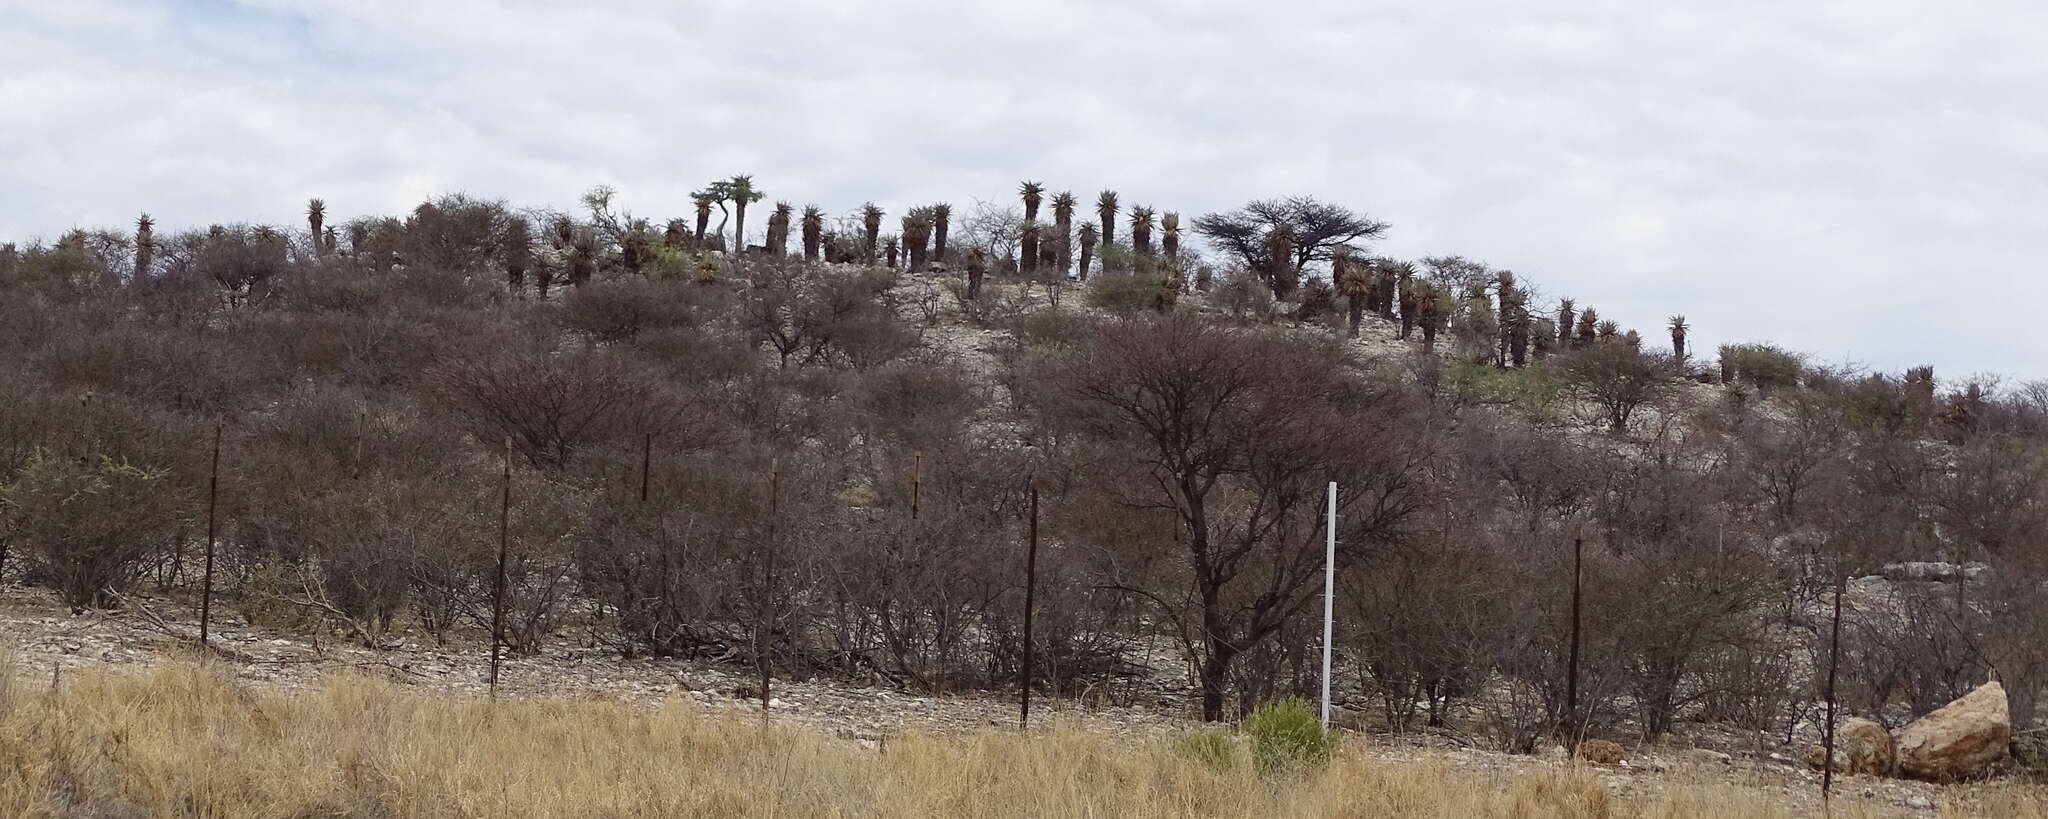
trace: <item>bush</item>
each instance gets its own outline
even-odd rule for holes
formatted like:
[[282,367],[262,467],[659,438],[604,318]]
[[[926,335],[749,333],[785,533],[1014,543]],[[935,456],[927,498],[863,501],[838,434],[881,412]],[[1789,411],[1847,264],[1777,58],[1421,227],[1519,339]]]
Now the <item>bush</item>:
[[1235,740],[1230,731],[1220,726],[1212,726],[1182,734],[1175,738],[1173,748],[1176,754],[1216,771],[1228,771],[1235,767],[1237,755]]
[[1159,281],[1149,277],[1132,274],[1110,273],[1093,277],[1086,286],[1085,299],[1090,306],[1116,313],[1124,314],[1159,308],[1164,304],[1163,297],[1167,292]]
[[1796,386],[1804,372],[1804,364],[1799,356],[1772,345],[1764,344],[1743,344],[1727,348],[1726,352],[1736,377],[1754,387],[1761,397],[1768,397],[1776,388]]
[[1241,727],[1250,738],[1253,762],[1263,772],[1293,770],[1322,764],[1333,756],[1334,744],[1328,733],[1322,728],[1315,707],[1300,697],[1288,697],[1263,703],[1244,719]]
[[38,450],[8,483],[0,484],[0,518],[12,535],[38,551],[40,560],[31,572],[56,588],[72,608],[110,607],[142,571],[150,558],[170,543],[176,533],[182,501],[164,469],[132,464],[125,459],[101,455],[65,457]]

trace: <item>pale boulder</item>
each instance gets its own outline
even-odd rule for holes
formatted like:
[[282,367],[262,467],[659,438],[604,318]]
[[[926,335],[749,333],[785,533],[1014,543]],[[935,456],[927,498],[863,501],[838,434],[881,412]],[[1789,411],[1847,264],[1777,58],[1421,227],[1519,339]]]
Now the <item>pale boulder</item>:
[[1898,770],[1902,776],[1941,782],[1950,782],[1985,777],[2008,756],[2011,742],[2011,725],[2007,696],[2002,686],[1994,681],[1981,686],[1962,697],[1903,727],[1896,735]]

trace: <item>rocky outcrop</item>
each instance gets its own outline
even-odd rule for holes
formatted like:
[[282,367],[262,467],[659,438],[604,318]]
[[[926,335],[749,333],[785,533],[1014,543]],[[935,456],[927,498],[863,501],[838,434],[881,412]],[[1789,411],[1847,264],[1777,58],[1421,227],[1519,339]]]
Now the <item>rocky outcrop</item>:
[[[1895,747],[1892,735],[1878,723],[1862,718],[1848,718],[1837,726],[1833,767],[1837,773],[1856,775],[1889,776],[1893,771],[1895,762]],[[1802,761],[1815,770],[1824,770],[1826,754],[1823,746],[1816,745],[1808,748],[1801,756]]]
[[1898,771],[1903,776],[1939,782],[1949,782],[1983,778],[2008,756],[2011,738],[2011,727],[2007,696],[2001,685],[1994,681],[1983,685],[1951,703],[1903,727],[1896,735]]

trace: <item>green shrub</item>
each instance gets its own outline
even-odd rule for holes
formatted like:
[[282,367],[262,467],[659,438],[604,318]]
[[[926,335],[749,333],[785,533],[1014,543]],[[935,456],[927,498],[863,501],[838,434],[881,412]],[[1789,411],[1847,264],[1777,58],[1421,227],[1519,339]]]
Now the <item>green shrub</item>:
[[1743,344],[1725,348],[1725,354],[1729,355],[1735,376],[1755,388],[1760,397],[1767,397],[1778,388],[1796,386],[1805,370],[1803,360],[1797,355],[1769,344]]
[[1242,729],[1250,739],[1253,761],[1261,772],[1287,771],[1319,765],[1330,759],[1334,751],[1334,744],[1328,733],[1322,729],[1315,707],[1300,697],[1287,697],[1263,703],[1243,720]]
[[1237,756],[1234,738],[1228,729],[1218,726],[1212,726],[1182,734],[1174,740],[1174,751],[1179,755],[1218,771],[1226,771],[1235,767]]
[[1441,386],[1457,405],[1505,405],[1533,416],[1546,418],[1553,415],[1559,404],[1564,384],[1554,369],[1540,366],[1506,369],[1494,366],[1490,363],[1458,359],[1446,363],[1441,372]]
[[1109,273],[1094,277],[1087,284],[1085,298],[1089,305],[1115,313],[1126,314],[1160,307],[1166,291],[1158,280],[1138,275],[1119,273]]

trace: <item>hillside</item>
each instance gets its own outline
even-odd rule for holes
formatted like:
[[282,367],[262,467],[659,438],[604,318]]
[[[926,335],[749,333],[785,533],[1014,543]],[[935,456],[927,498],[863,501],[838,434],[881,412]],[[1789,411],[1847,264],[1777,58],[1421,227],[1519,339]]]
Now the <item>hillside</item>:
[[[877,211],[828,222],[823,213],[760,205],[766,233],[708,231],[708,210],[660,228],[622,212],[601,189],[579,214],[542,213],[455,195],[407,214],[329,226],[317,200],[305,228],[225,226],[180,235],[91,230],[0,250],[0,593],[29,671],[90,657],[146,663],[196,641],[203,597],[209,638],[244,677],[302,687],[344,667],[473,694],[502,647],[506,691],[660,700],[686,689],[707,709],[783,691],[797,720],[876,744],[911,727],[956,732],[999,719],[1021,680],[1100,736],[1161,737],[1316,688],[1326,481],[1338,482],[1337,699],[1354,734],[1517,754],[1520,766],[1583,738],[1614,738],[1644,760],[1712,746],[1785,789],[1813,784],[1792,760],[1821,737],[1828,703],[1894,730],[1994,678],[2010,696],[2014,759],[1970,775],[2025,775],[2038,761],[2048,613],[2048,391],[1824,368],[1768,344],[1690,351],[1682,318],[1647,340],[1572,304],[1538,304],[1535,282],[1458,256],[1400,261],[1368,254],[1375,221],[1310,199],[1189,219],[1212,247],[1182,241],[1179,215],[1142,212],[1115,238],[1052,195],[1053,222],[999,207],[912,210],[886,235]],[[1954,795],[1931,786],[1858,781],[1886,805],[1921,809]],[[1314,234],[1339,215],[1358,233]]]

